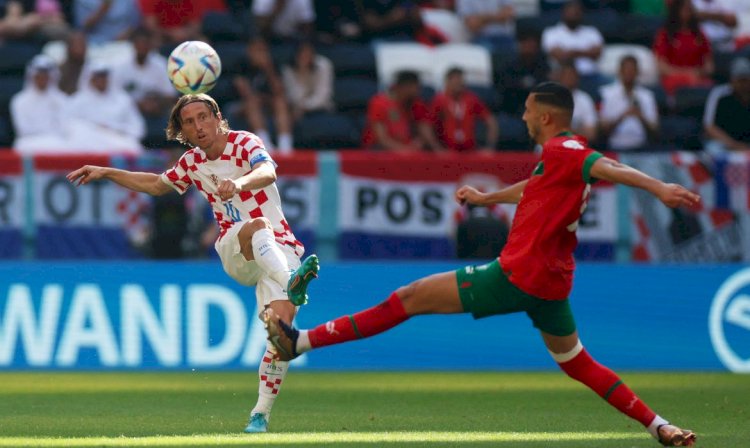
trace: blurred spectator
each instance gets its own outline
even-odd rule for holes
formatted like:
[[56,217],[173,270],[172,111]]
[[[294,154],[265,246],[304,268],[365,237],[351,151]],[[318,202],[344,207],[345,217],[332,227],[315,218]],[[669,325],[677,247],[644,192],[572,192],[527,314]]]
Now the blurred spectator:
[[734,29],[738,24],[737,16],[732,6],[735,4],[725,0],[692,0],[696,15],[701,25],[701,29],[711,43],[714,50],[731,52],[735,49],[734,40]]
[[739,57],[732,61],[730,72],[731,82],[727,84],[715,87],[712,91],[707,101],[704,118],[704,127],[708,141],[705,149],[712,154],[718,156],[731,151],[750,151],[750,59]]
[[167,59],[155,50],[155,38],[149,30],[141,27],[133,31],[131,38],[135,52],[134,58],[123,62],[114,68],[113,80],[117,86],[122,88],[129,93],[138,106],[141,113],[146,116],[156,117],[168,114],[177,95],[176,91],[171,84],[167,75]]
[[497,122],[484,103],[472,92],[467,89],[464,82],[464,73],[462,69],[455,67],[448,70],[446,74],[444,91],[434,97],[431,107],[431,114],[434,120],[437,136],[443,146],[454,151],[460,152],[476,150],[479,146],[476,137],[476,122],[479,118],[485,122],[487,129],[487,135],[485,145],[481,148],[485,151],[493,151],[498,139],[498,127]]
[[416,4],[409,0],[359,0],[359,5],[363,31],[371,39],[400,39],[411,40],[415,39],[417,34],[423,27],[420,13]]
[[598,129],[598,122],[597,111],[593,100],[589,94],[579,89],[579,76],[576,68],[573,63],[568,62],[562,65],[558,73],[559,82],[566,87],[571,90],[574,102],[574,109],[571,124],[571,128],[575,133],[584,137],[593,144],[596,141]]
[[79,82],[82,77],[86,61],[87,47],[87,42],[85,34],[79,31],[75,31],[69,35],[66,41],[66,57],[60,67],[60,75],[59,86],[60,90],[69,95],[75,93],[79,87]]
[[714,69],[711,47],[708,40],[701,30],[691,0],[673,0],[669,6],[668,15],[664,25],[658,32],[654,41],[653,51],[657,59],[662,84],[667,94],[673,95],[679,87],[704,86],[711,84],[710,77]]
[[59,39],[64,37],[69,30],[58,0],[0,0],[0,11],[3,15],[0,19],[0,38],[22,39],[32,37],[38,33],[49,39]]
[[603,37],[596,27],[583,25],[583,6],[578,0],[572,0],[563,6],[561,22],[544,30],[542,37],[542,48],[556,65],[560,65],[567,61],[574,61],[581,79],[589,83],[601,84],[604,80],[598,73],[597,61],[600,57],[604,41]]
[[224,0],[140,0],[140,7],[144,25],[157,36],[162,44],[178,44],[187,40],[201,40],[201,21],[206,12],[213,11],[226,12],[227,8]]
[[71,97],[65,117],[70,123],[69,136],[72,145],[83,151],[91,151],[108,153],[112,152],[138,154],[141,149],[140,140],[145,134],[145,123],[135,103],[123,89],[110,83],[111,67],[102,63],[95,63],[91,66],[88,84]]
[[315,48],[312,43],[305,41],[297,46],[293,63],[282,68],[282,76],[292,114],[294,120],[298,119],[308,112],[333,109],[333,67],[331,61],[326,57],[316,54]]
[[492,52],[506,52],[515,51],[515,14],[512,0],[456,0],[456,12],[463,19],[464,23],[472,35],[472,42],[483,46]]
[[254,36],[249,41],[246,49],[247,57],[247,65],[240,75],[234,76],[233,83],[242,103],[242,112],[252,131],[257,134],[269,149],[273,147],[264,116],[266,107],[270,107],[273,115],[278,137],[276,148],[282,152],[290,152],[293,148],[293,140],[291,132],[291,120],[283,85],[265,40],[259,36]]
[[503,100],[503,110],[512,113],[522,113],[524,102],[530,91],[537,84],[548,80],[550,69],[547,59],[540,49],[540,34],[532,30],[518,30],[518,50],[516,55],[506,60],[496,72],[500,74],[497,81]]
[[432,129],[428,108],[420,98],[421,87],[418,74],[411,71],[403,71],[396,74],[396,79],[388,92],[380,93],[372,97],[368,105],[366,124],[362,139],[363,146],[373,149],[382,149],[403,152],[414,152],[426,148],[441,151],[446,150],[438,141]]
[[619,80],[612,84],[602,88],[601,119],[603,132],[608,138],[608,145],[611,150],[630,150],[644,147],[653,136],[658,133],[659,119],[657,106],[653,93],[648,89],[636,84],[639,72],[638,61],[634,56],[629,55],[622,58],[620,62]]
[[306,38],[311,36],[315,19],[315,12],[313,8],[312,0],[254,0],[252,10],[261,33],[266,39],[281,39]]
[[139,25],[141,18],[136,0],[74,0],[74,15],[76,28],[85,32],[89,44],[99,44],[117,40],[127,40],[134,28]]
[[46,55],[38,55],[31,60],[27,68],[24,88],[13,96],[10,103],[10,111],[16,135],[14,146],[16,150],[24,154],[33,153],[40,149],[53,147],[61,141],[62,120],[65,104],[68,99],[56,86],[57,78],[59,74],[55,61]]
[[359,39],[362,33],[356,2],[349,0],[330,0],[326,1],[314,1],[315,15],[315,28],[319,40],[329,43],[341,40],[352,40]]

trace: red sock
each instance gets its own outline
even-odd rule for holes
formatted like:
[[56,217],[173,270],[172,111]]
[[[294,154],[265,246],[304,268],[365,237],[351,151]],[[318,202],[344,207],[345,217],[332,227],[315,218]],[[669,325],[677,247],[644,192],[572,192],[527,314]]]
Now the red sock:
[[387,300],[373,307],[355,314],[343,316],[309,330],[308,334],[311,346],[315,348],[336,344],[356,339],[361,339],[381,333],[403,322],[409,318],[399,297],[394,292]]
[[586,385],[603,398],[611,405],[621,412],[638,421],[647,428],[656,415],[647,405],[642,402],[630,388],[626,386],[614,372],[592,359],[585,349],[569,361],[559,364],[562,370],[572,378]]

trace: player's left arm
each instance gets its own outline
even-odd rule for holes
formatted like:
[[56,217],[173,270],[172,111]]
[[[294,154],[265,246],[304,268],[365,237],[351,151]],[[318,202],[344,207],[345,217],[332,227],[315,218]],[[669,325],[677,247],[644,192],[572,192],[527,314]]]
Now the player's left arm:
[[218,193],[221,199],[225,201],[230,199],[235,195],[243,191],[247,191],[261,189],[271,184],[276,181],[277,177],[275,166],[273,162],[269,161],[262,161],[255,164],[251,172],[237,179],[225,179],[219,184]]
[[662,202],[669,207],[673,208],[681,206],[692,206],[696,204],[700,201],[700,196],[690,191],[681,185],[672,183],[666,183],[652,177],[636,169],[622,163],[606,157],[601,157],[590,167],[590,177],[633,187],[640,188],[647,191],[655,196]]

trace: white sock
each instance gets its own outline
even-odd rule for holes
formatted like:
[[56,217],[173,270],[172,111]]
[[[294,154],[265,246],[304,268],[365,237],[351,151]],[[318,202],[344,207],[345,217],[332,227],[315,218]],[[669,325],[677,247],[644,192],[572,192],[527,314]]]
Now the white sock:
[[260,129],[255,132],[255,133],[260,139],[263,143],[264,146],[267,151],[273,151],[273,144],[271,140],[270,136],[267,130],[265,129]]
[[265,228],[254,233],[251,241],[254,258],[259,267],[264,271],[285,290],[286,290],[291,273],[288,266],[287,260],[280,248],[276,242],[273,232],[269,229]]
[[652,422],[651,422],[647,428],[648,432],[655,438],[659,441],[659,436],[657,432],[659,426],[670,423],[664,419],[660,415],[656,415]]
[[286,133],[282,133],[284,134],[279,134],[278,138],[278,142],[277,149],[282,153],[287,154],[293,152],[293,139],[292,134]]
[[274,360],[274,355],[269,346],[268,346],[259,366],[259,377],[258,400],[255,406],[251,412],[251,414],[261,413],[265,414],[267,421],[270,420],[270,416],[271,410],[279,391],[284,378],[288,369],[288,362],[284,361]]
[[311,350],[312,349],[309,337],[309,333],[308,330],[299,330],[299,334],[298,339],[296,345],[296,351],[300,354]]

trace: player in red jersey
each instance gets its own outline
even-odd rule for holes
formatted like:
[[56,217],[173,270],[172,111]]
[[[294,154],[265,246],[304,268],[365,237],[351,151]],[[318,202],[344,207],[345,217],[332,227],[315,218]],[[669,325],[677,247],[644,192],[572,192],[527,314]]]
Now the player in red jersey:
[[[295,237],[285,219],[276,183],[276,165],[258,137],[248,132],[230,130],[213,98],[204,94],[182,96],[173,107],[167,129],[167,138],[191,146],[172,168],[161,174],[133,172],[106,167],[85,166],[68,174],[67,179],[80,185],[104,178],[132,190],[160,196],[174,190],[183,195],[193,184],[211,205],[220,231],[215,247],[227,274],[242,285],[255,286],[258,309],[274,309],[275,313],[290,321],[295,317],[296,309],[292,302],[299,304],[306,302],[306,284],[317,275],[318,265],[317,257],[312,255],[300,262],[305,248]],[[275,360],[270,343],[259,365],[259,396],[244,432],[266,432],[271,410],[288,368],[288,362]]]
[[482,193],[469,186],[460,187],[455,194],[457,201],[479,205],[518,203],[508,241],[498,260],[486,264],[428,276],[398,289],[385,301],[374,307],[352,315],[341,317],[309,330],[297,330],[271,311],[264,313],[270,339],[281,359],[290,359],[310,350],[347,341],[369,337],[387,330],[416,315],[433,314],[471,313],[476,318],[524,311],[540,331],[548,351],[564,372],[590,388],[618,410],[641,423],[664,446],[693,446],[695,433],[678,428],[656,414],[627,387],[614,372],[593,360],[580,342],[568,299],[572,284],[574,266],[573,251],[577,243],[575,234],[579,219],[587,203],[591,183],[598,179],[644,189],[657,197],[668,207],[695,205],[701,198],[680,185],[664,183],[586,147],[583,141],[569,132],[574,100],[569,90],[557,83],[543,83],[534,88],[527,99],[523,117],[531,137],[543,147],[541,159],[529,179],[492,193]]

